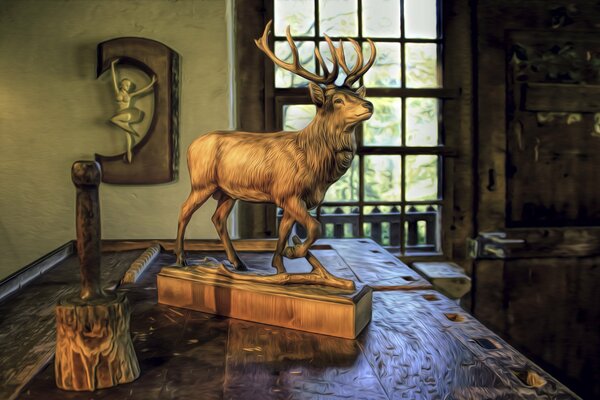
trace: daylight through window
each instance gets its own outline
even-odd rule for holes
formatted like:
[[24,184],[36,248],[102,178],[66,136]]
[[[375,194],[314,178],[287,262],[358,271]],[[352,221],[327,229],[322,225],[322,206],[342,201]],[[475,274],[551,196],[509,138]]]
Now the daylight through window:
[[[327,60],[329,52],[323,38],[324,33],[333,39],[351,37],[362,43],[366,60],[371,52],[363,38],[371,38],[375,43],[378,54],[376,63],[360,81],[367,89],[367,99],[374,104],[375,114],[357,130],[358,151],[352,166],[343,177],[328,190],[323,204],[314,211],[323,226],[323,237],[370,237],[395,254],[435,253],[440,251],[440,225],[443,200],[442,196],[443,134],[441,117],[442,65],[442,41],[439,3],[433,0],[274,0],[275,55],[286,61],[291,61],[291,52],[285,40],[285,29],[289,25],[299,50],[302,65],[313,72],[320,72],[314,55],[316,45]],[[273,73],[273,92],[279,129],[298,130],[307,125],[314,116],[315,110],[307,95],[307,81],[275,66]],[[351,65],[354,53],[349,44],[345,52]],[[341,83],[345,77],[342,71],[337,83]]]

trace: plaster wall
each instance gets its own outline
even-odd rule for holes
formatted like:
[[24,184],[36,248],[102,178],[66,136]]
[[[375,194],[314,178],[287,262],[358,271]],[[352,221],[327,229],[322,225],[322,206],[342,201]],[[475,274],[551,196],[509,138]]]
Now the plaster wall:
[[[96,45],[108,39],[124,36],[137,36],[157,40],[177,51],[182,58],[180,130],[180,175],[178,181],[170,184],[141,186],[119,186],[102,184],[100,189],[103,239],[135,238],[175,238],[179,207],[190,191],[184,152],[195,137],[210,130],[230,128],[232,119],[232,85],[230,77],[230,2],[223,0],[0,0],[0,280],[75,237],[75,190],[70,178],[70,167],[76,159],[93,159],[94,153],[110,155],[124,151],[124,134],[107,122],[116,109],[108,73],[96,80]],[[196,213],[188,229],[188,238],[216,238],[210,218],[215,205],[209,204]]]

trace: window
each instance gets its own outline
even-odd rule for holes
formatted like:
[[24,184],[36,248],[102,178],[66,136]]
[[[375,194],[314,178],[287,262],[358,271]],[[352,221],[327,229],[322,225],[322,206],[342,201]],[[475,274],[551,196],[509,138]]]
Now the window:
[[[274,21],[275,53],[280,58],[290,62],[291,54],[285,38],[285,28],[289,25],[299,51],[302,65],[313,72],[318,72],[319,66],[314,57],[314,48],[318,45],[325,58],[328,51],[323,38],[324,33],[334,39],[351,37],[361,43],[366,59],[370,50],[363,38],[372,38],[378,51],[376,63],[360,81],[367,89],[367,98],[374,104],[375,114],[357,130],[358,151],[352,166],[342,178],[328,190],[323,204],[314,211],[322,224],[324,237],[370,237],[397,255],[440,253],[441,214],[449,206],[443,194],[444,184],[442,174],[447,149],[444,145],[444,131],[441,118],[443,101],[447,94],[442,81],[442,46],[440,1],[430,0],[274,0],[272,12]],[[290,130],[302,129],[312,118],[316,110],[308,98],[307,81],[271,65],[266,67],[267,87],[272,89],[276,128]],[[353,55],[349,46],[345,54]]]

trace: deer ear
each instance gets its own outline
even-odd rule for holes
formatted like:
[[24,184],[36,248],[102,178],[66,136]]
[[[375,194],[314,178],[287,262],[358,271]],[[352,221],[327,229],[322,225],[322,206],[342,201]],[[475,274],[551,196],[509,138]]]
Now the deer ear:
[[324,103],[324,92],[322,88],[318,85],[314,83],[310,82],[309,85],[309,90],[312,102],[319,107],[321,107]]
[[359,97],[364,99],[366,95],[366,88],[364,86],[360,86],[357,90],[356,88],[356,93]]

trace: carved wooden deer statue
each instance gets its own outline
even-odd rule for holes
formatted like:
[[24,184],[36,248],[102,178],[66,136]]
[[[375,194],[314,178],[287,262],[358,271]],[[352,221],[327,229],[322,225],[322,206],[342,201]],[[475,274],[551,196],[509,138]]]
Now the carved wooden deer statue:
[[[308,250],[321,233],[320,223],[310,215],[308,211],[321,203],[328,188],[342,176],[351,165],[356,149],[355,126],[370,118],[373,112],[373,104],[365,100],[364,86],[353,90],[352,86],[375,62],[376,50],[372,41],[368,40],[371,50],[369,60],[363,65],[362,49],[356,41],[349,39],[357,54],[357,61],[351,69],[347,66],[341,39],[338,48],[325,36],[332,58],[332,70],[328,69],[317,46],[315,54],[323,72],[323,77],[310,72],[300,65],[297,48],[287,28],[286,36],[294,58],[291,64],[277,58],[267,43],[272,21],[267,24],[260,39],[255,40],[256,45],[278,66],[308,80],[310,96],[317,109],[316,117],[302,130],[293,132],[259,133],[216,131],[201,136],[190,145],[187,155],[192,191],[182,206],[179,218],[175,250],[178,265],[185,265],[184,252],[184,232],[192,215],[211,195],[219,202],[212,220],[223,244],[228,258],[237,271],[247,269],[233,247],[227,229],[226,220],[237,200],[274,203],[284,210],[278,233],[278,240],[272,263],[278,274],[285,272],[283,257],[292,258],[306,257]],[[307,233],[307,240],[292,246],[286,246],[289,234],[294,222],[302,223]],[[347,76],[342,86],[333,85],[341,68]]]

